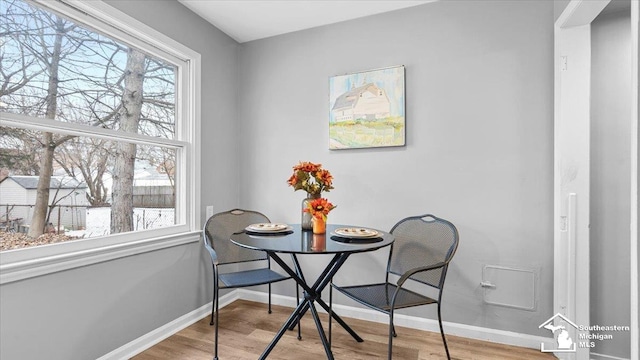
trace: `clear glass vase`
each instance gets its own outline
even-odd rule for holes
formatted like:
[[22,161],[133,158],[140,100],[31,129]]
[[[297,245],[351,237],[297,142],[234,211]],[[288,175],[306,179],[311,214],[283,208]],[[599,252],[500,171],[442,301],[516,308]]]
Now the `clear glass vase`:
[[320,198],[322,194],[315,194],[307,193],[307,197],[302,200],[301,207],[302,211],[301,220],[301,226],[302,230],[309,231],[313,229],[312,217],[310,213],[304,211],[304,209],[307,209],[310,201]]

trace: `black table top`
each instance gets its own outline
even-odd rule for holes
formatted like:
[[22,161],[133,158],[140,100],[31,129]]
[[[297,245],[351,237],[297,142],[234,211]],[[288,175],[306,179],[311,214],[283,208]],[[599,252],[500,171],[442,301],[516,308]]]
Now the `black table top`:
[[257,250],[271,251],[281,253],[306,254],[321,254],[354,253],[372,251],[392,244],[394,240],[394,236],[386,232],[375,229],[379,234],[379,237],[368,239],[346,239],[335,236],[334,233],[335,229],[349,227],[355,227],[347,225],[334,225],[328,224],[326,234],[319,235],[314,234],[310,231],[302,231],[299,224],[293,224],[291,233],[275,235],[271,234],[264,235],[248,234],[245,232],[231,235],[230,239],[233,243],[246,248]]

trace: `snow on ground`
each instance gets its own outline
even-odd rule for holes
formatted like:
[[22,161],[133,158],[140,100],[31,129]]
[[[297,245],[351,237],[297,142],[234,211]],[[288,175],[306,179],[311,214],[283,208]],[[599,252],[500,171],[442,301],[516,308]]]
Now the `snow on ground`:
[[[66,231],[65,234],[69,236],[86,238],[109,235],[110,231],[110,220],[111,208],[107,207],[101,207],[97,208],[88,208],[86,216],[86,229],[82,230]],[[175,224],[175,212],[173,208],[134,208],[134,230],[152,229],[161,227],[170,226]]]
[[[86,219],[86,230],[81,230],[67,231],[63,234],[47,233],[42,235],[36,239],[29,238],[26,233],[12,232],[0,232],[0,251],[3,251],[49,244],[87,238],[109,235],[110,231],[110,217],[111,209],[108,207],[100,208],[87,208]],[[157,228],[174,225],[175,221],[175,212],[173,208],[134,208],[134,231]]]

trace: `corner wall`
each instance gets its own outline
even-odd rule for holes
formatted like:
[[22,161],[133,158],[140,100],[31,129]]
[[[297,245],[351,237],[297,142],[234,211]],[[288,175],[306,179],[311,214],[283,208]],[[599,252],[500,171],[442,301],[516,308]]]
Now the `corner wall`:
[[[630,183],[631,155],[630,151],[631,115],[631,98],[628,91],[631,86],[631,50],[630,13],[628,9],[623,11],[600,15],[591,23],[592,39],[591,161],[590,245],[591,250],[590,279],[591,324],[614,324],[624,326],[630,326],[630,288],[622,284],[630,284],[630,234],[629,229],[631,200]],[[630,332],[613,333],[613,340],[595,342],[596,346],[590,350],[593,355],[603,355],[630,359]]]
[[[451,220],[460,229],[460,247],[450,269],[444,294],[443,317],[445,321],[547,337],[549,332],[537,327],[553,314],[553,40],[554,3],[542,1],[451,1],[434,3],[248,43],[240,45],[239,112],[241,152],[240,171],[240,205],[265,212],[274,221],[299,222],[300,202],[305,194],[291,190],[285,183],[297,161],[321,162],[334,175],[335,190],[323,195],[339,206],[328,216],[331,223],[351,224],[389,230],[395,222],[407,216],[429,213]],[[407,147],[328,151],[328,78],[334,75],[392,66],[406,66],[406,115]],[[482,270],[486,264],[535,270],[536,291],[534,312],[483,303]],[[380,280],[386,260],[386,252],[353,256],[335,277],[340,284]],[[309,256],[302,261],[308,278],[321,270],[327,259]],[[403,311],[418,317],[435,318],[435,309],[424,308]],[[289,295],[292,290],[278,285],[275,291]],[[354,306],[353,302],[337,296],[336,302]]]

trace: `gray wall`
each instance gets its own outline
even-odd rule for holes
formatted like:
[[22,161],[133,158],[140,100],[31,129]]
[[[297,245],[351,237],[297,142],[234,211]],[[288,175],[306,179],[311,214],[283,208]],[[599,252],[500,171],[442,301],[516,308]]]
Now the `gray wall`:
[[[537,327],[553,314],[553,195],[553,1],[446,1],[427,4],[403,10],[242,44],[240,48],[239,99],[241,205],[266,212],[273,221],[299,222],[300,202],[305,194],[293,191],[286,183],[293,165],[302,160],[322,163],[335,176],[335,190],[325,194],[338,207],[329,215],[329,222],[389,229],[397,220],[410,215],[432,213],[451,220],[460,230],[461,242],[445,290],[444,317],[446,321],[544,336],[549,334]],[[329,76],[395,65],[406,65],[407,147],[379,149],[328,151],[328,80]],[[484,263],[538,269],[537,307],[534,312],[484,304],[480,282]],[[337,276],[336,283],[379,280],[381,274],[369,270],[377,265],[382,269],[385,257],[382,253],[353,256]],[[324,259],[308,258],[302,266],[317,273]],[[435,309],[422,309],[404,312],[434,319]],[[276,290],[287,294],[292,290],[282,285]],[[336,299],[340,303],[356,305],[345,298]]]
[[555,0],[553,1],[554,5],[554,19],[557,20],[571,0]]
[[[640,24],[638,23],[640,20],[640,6],[636,4],[632,8],[634,23],[635,23],[632,38],[635,43],[636,54],[636,59],[640,59]],[[633,279],[635,279],[637,285],[636,289],[638,292],[635,297],[636,303],[635,314],[637,317],[635,324],[640,324],[640,313],[637,302],[640,297],[640,274],[635,274]],[[640,341],[636,340],[635,343],[636,348],[632,350],[636,354],[640,354]],[[634,202],[636,202],[636,207],[640,202],[640,192],[635,194]],[[636,72],[640,82],[640,60],[638,60]],[[636,104],[637,108],[635,114],[640,117],[640,99]],[[640,159],[640,146],[637,147],[636,160]],[[640,143],[640,127],[639,127],[636,134],[639,145]],[[640,246],[638,246],[636,260],[640,259]],[[640,225],[637,229],[637,239],[640,239]],[[637,179],[637,189],[640,189],[640,176]],[[640,222],[640,214],[636,212],[637,219],[635,221]],[[640,94],[640,88],[636,89],[636,94]],[[636,163],[636,170],[640,171],[638,168],[640,164]],[[640,85],[637,81],[635,85],[640,87]],[[640,329],[636,329],[636,335]]]
[[[630,283],[629,227],[630,191],[630,133],[631,99],[628,94],[631,83],[631,57],[630,12],[627,10],[601,15],[592,22],[592,37],[591,168],[590,240],[591,244],[591,324],[605,324],[630,325],[630,287],[623,285]],[[613,334],[613,340],[597,342],[591,352],[624,358],[630,358],[630,335],[627,331]]]
[[[35,359],[84,360],[97,358],[207,303],[211,295],[211,277],[210,262],[201,251],[199,242],[175,247],[7,284],[0,286],[0,357],[4,360],[22,360]],[[202,55],[202,135],[203,150],[202,165],[202,206],[213,204],[217,211],[237,205],[238,166],[235,154],[236,102],[237,43],[175,1],[110,1],[108,3],[188,46]]]
[[195,244],[171,248],[29,279],[2,285],[0,289],[0,358],[8,360],[48,359],[69,360],[76,359],[80,360],[95,359],[201,306],[209,295],[201,285],[206,279],[206,264],[201,256],[199,247]]

